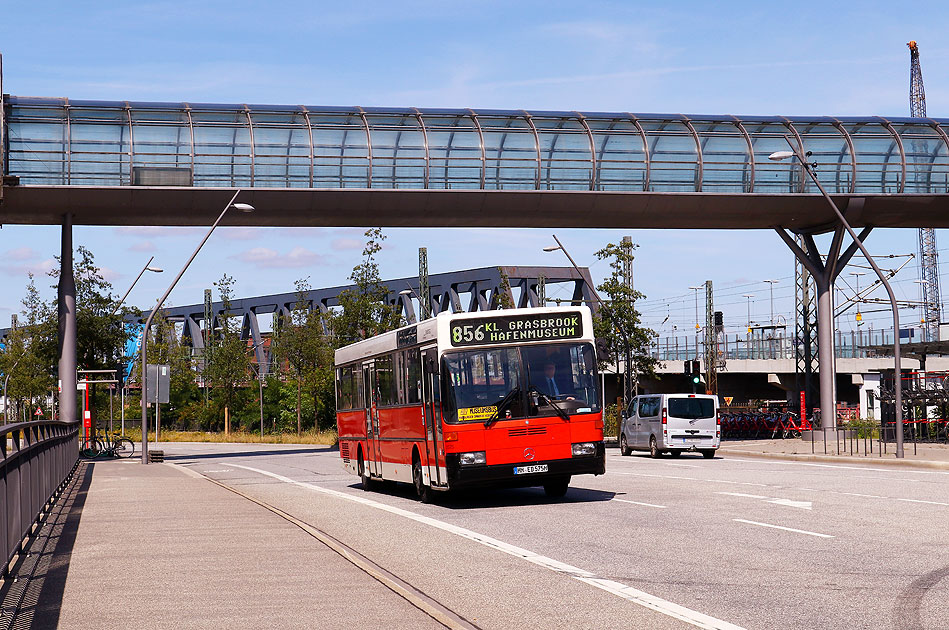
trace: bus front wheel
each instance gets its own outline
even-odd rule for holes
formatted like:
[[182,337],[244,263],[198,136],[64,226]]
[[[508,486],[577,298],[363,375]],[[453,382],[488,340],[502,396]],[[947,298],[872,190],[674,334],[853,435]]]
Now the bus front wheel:
[[366,491],[372,490],[372,482],[368,472],[366,469],[363,457],[361,451],[359,452],[357,463],[357,470],[360,481],[361,488]]

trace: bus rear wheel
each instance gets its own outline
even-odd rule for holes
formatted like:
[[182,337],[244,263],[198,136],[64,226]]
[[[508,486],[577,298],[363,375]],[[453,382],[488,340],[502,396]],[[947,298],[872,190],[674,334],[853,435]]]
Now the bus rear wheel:
[[368,491],[372,490],[372,481],[367,470],[366,469],[363,457],[361,451],[359,452],[357,463],[357,471],[360,478],[360,483],[361,487],[364,491]]
[[417,453],[413,458],[413,464],[412,471],[413,483],[417,498],[423,503],[430,503],[432,499],[432,492],[429,486],[424,485],[424,481],[422,467]]
[[543,485],[545,495],[550,498],[562,498],[566,493],[568,489],[570,481],[570,476],[551,479]]

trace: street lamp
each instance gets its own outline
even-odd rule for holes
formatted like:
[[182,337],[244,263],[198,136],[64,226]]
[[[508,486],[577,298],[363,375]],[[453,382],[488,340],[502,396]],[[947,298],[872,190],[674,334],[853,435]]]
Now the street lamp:
[[862,319],[862,315],[860,312],[860,301],[861,301],[859,285],[859,277],[867,274],[864,272],[850,272],[849,276],[850,275],[855,276],[855,301],[857,308],[857,312],[855,318],[858,326],[862,326],[863,322]]
[[[110,315],[113,316],[116,314],[138,281],[146,271],[157,273],[162,273],[164,269],[150,266],[155,257],[153,255],[147,262],[126,292],[118,302]],[[125,412],[124,407],[125,382],[123,377],[122,381],[121,400],[121,416],[122,434],[124,435]]]
[[7,388],[8,382],[13,371],[16,367],[22,358],[22,354],[14,363],[5,377],[3,387],[4,418],[5,423],[9,423],[8,401],[7,392]]
[[[263,443],[264,421],[264,417],[263,404],[264,406],[263,394],[262,367],[258,361],[256,369],[257,377],[259,385],[260,429],[260,439]],[[250,348],[253,353],[256,349],[267,341],[265,338]]]
[[141,358],[141,377],[142,381],[141,396],[142,415],[141,419],[142,433],[142,464],[148,464],[147,439],[147,384],[147,342],[148,332],[153,318],[208,239],[231,207],[245,213],[254,212],[254,207],[248,204],[234,202],[241,191],[238,188],[232,197],[196,248],[166,291],[157,302],[147,317],[143,330]]
[[[816,175],[812,170],[812,166],[792,143],[789,137],[784,137],[792,151],[778,151],[769,155],[769,159],[776,161],[796,157],[830,206],[845,229],[871,266],[886,289],[889,296],[893,318],[894,334],[894,361],[895,365],[894,380],[896,427],[896,458],[904,458],[901,368],[901,359],[899,333],[899,315],[898,306],[895,295],[886,277],[878,266],[833,200],[826,191]],[[822,386],[822,414],[824,410],[824,398],[830,394],[824,391]],[[827,411],[835,413],[832,404]]]
[[770,324],[774,327],[774,320],[773,297],[773,286],[780,281],[776,279],[768,279],[763,281],[764,282],[769,283],[770,287]]
[[[606,314],[611,321],[614,327],[620,334],[623,340],[625,350],[624,355],[624,404],[628,403],[632,397],[630,395],[631,391],[630,384],[631,378],[629,378],[631,369],[632,355],[628,337],[622,325],[618,322],[616,317],[612,310],[599,296],[594,287],[590,286],[591,292],[596,301]],[[552,235],[557,245],[544,247],[543,251],[550,252],[561,250],[567,258],[576,271],[581,282],[586,282],[586,281],[578,266],[559,240],[556,235]]]

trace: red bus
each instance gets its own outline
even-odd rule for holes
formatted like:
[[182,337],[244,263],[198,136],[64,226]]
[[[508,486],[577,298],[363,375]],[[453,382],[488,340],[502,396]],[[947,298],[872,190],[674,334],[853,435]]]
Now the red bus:
[[542,486],[549,497],[563,497],[574,474],[605,474],[600,382],[597,374],[591,314],[586,306],[563,308],[530,308],[459,314],[443,313],[434,318],[337,349],[335,356],[339,448],[345,469],[360,477],[363,488],[369,489],[378,479],[412,483],[420,500],[429,501],[436,492],[480,486]]

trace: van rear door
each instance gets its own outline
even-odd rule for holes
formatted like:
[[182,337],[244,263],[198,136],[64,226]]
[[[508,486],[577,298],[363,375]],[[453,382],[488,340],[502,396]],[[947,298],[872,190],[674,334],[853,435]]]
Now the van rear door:
[[693,447],[698,449],[707,448],[712,448],[715,438],[717,422],[716,415],[716,397],[705,395],[677,395],[668,397],[667,404],[668,413],[666,445],[671,447],[688,448]]

